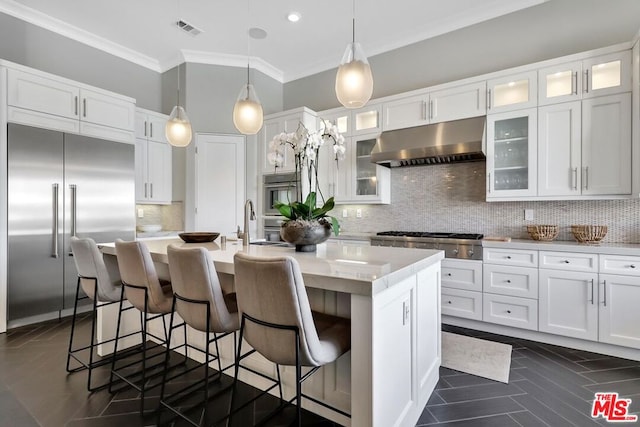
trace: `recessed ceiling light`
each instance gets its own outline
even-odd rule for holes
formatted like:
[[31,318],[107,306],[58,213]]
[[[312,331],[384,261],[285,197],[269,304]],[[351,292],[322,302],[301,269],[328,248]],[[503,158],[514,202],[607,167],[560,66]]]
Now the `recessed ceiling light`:
[[301,15],[299,12],[293,11],[287,15],[287,20],[291,22],[297,22],[301,19]]
[[249,29],[249,36],[254,39],[264,39],[267,37],[267,33],[264,29],[256,27],[253,27]]

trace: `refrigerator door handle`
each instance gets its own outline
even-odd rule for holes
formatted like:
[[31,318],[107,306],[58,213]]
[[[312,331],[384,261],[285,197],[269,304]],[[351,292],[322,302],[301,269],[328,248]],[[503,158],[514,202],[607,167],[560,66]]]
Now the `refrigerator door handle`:
[[71,224],[70,235],[74,238],[76,235],[76,224],[77,216],[76,218],[77,208],[77,186],[74,184],[70,184],[69,186],[71,193]]
[[52,186],[52,207],[53,211],[52,232],[52,251],[51,256],[54,258],[58,258],[58,235],[59,229],[58,216],[59,204],[58,199],[58,195],[59,185],[55,182]]

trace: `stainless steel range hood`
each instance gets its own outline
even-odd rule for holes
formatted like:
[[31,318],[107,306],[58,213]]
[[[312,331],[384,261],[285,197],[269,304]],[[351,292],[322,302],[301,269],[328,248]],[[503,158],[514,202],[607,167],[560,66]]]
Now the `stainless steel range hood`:
[[391,167],[476,161],[484,160],[483,145],[486,117],[478,117],[415,127],[382,132],[376,144],[371,153],[371,161],[380,164]]

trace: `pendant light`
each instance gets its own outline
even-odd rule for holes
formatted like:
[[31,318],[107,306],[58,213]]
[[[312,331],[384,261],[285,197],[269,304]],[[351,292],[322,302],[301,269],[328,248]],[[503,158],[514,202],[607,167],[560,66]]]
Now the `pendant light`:
[[[236,128],[241,134],[250,135],[256,134],[261,129],[263,122],[263,110],[254,88],[250,81],[250,39],[249,28],[247,28],[247,83],[241,89],[233,110],[233,121]],[[247,15],[249,19],[249,0],[247,0]]]
[[336,95],[340,103],[347,108],[359,108],[363,106],[370,100],[373,90],[373,80],[370,66],[360,44],[355,42],[355,0],[353,0],[352,35],[352,42],[348,44],[337,72],[335,87]]

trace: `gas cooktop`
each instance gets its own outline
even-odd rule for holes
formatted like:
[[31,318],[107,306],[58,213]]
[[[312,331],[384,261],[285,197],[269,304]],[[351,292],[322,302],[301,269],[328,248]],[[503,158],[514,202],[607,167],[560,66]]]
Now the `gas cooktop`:
[[479,240],[483,238],[483,234],[467,233],[458,233],[436,232],[425,232],[403,231],[385,231],[383,232],[378,232],[377,235],[380,236],[406,237],[425,238],[429,238],[456,239],[475,240]]

